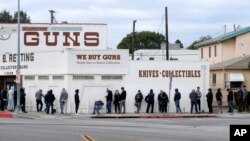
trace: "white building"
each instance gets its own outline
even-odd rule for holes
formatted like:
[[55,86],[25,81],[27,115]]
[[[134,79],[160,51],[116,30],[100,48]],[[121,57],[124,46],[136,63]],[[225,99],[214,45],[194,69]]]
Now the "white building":
[[[135,57],[134,55],[135,60],[155,60],[159,61],[166,60],[166,50],[164,49],[141,49],[134,52]],[[199,52],[200,51],[196,50],[178,49],[176,50],[169,50],[169,58],[170,60],[179,61],[199,61]]]
[[[52,88],[56,98],[55,105],[59,109],[59,98],[62,88],[65,88],[69,94],[69,98],[67,104],[67,112],[74,112],[74,93],[75,89],[80,89],[80,112],[85,113],[91,113],[95,99],[99,98],[105,101],[106,92],[106,88],[110,88],[113,92],[117,89],[124,87],[127,92],[127,98],[126,102],[127,108],[127,112],[135,112],[134,97],[139,88],[145,97],[152,88],[155,93],[155,111],[157,112],[158,106],[157,97],[160,90],[164,89],[170,98],[170,109],[173,113],[175,109],[173,100],[174,88],[178,88],[182,95],[181,103],[181,107],[184,111],[189,112],[190,106],[189,93],[199,85],[203,94],[202,105],[202,109],[207,110],[205,94],[208,88],[209,72],[209,68],[208,63],[196,61],[167,61],[163,60],[155,61],[131,61],[129,58],[128,50],[106,50],[107,44],[106,24],[100,24],[23,24],[21,27],[21,65],[22,85],[26,91],[26,105],[29,110],[35,110],[35,93],[39,88],[46,92]],[[16,25],[12,24],[0,24],[0,63],[0,87],[5,87],[16,84],[14,81],[16,72],[16,52],[17,40]],[[145,112],[146,103],[143,101],[141,112]],[[173,75],[172,83],[170,85],[170,75]]]

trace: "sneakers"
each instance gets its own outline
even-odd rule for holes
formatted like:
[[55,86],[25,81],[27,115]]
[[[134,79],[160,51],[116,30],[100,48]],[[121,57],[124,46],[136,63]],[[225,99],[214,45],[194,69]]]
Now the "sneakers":
[[77,112],[75,115],[79,115]]

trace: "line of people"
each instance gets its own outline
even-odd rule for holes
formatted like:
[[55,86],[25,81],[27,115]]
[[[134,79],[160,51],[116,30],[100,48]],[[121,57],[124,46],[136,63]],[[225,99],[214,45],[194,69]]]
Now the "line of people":
[[[10,111],[14,111],[16,107],[17,103],[17,90],[14,90],[14,86],[12,86],[9,90],[5,89],[0,90],[0,110],[3,111],[7,110]],[[25,90],[24,88],[20,88],[20,106],[23,113],[27,113],[26,109],[25,111],[26,103],[26,95]]]

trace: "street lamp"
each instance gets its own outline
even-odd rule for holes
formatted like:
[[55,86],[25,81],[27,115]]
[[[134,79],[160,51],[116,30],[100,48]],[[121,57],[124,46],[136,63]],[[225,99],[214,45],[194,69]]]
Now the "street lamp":
[[18,32],[17,47],[17,67],[16,76],[17,92],[17,104],[15,108],[15,113],[19,113],[20,111],[20,0],[18,0],[18,14],[17,18],[18,24]]

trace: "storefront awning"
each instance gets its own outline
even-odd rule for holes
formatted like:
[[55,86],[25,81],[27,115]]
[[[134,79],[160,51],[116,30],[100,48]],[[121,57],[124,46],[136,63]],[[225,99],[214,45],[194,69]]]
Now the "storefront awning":
[[244,82],[244,80],[245,82],[244,77],[242,73],[230,73],[230,79],[229,77],[231,83],[232,82]]

